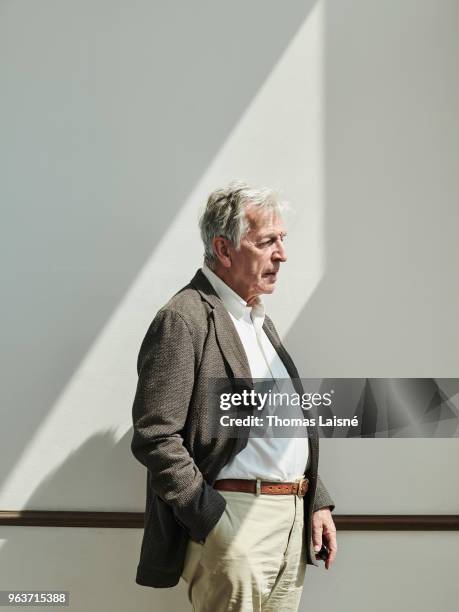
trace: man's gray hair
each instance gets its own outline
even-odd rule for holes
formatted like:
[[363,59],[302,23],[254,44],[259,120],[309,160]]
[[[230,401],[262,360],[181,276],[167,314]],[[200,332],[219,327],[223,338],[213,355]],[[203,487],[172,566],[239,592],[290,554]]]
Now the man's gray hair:
[[212,242],[214,237],[223,236],[232,242],[235,247],[239,248],[241,240],[249,228],[245,213],[247,207],[254,206],[263,209],[273,210],[279,215],[286,206],[286,203],[280,201],[278,192],[272,189],[264,188],[259,189],[254,188],[243,182],[239,181],[230,183],[227,187],[216,190],[210,194],[205,208],[199,220],[199,225],[204,246],[204,263],[213,270],[218,260],[214,252]]

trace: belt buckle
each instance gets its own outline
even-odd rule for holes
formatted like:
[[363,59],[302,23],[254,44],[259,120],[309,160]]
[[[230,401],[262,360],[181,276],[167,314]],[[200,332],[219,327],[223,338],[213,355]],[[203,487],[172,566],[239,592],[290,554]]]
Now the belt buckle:
[[304,497],[306,493],[306,488],[308,483],[308,479],[303,477],[298,482],[298,486],[296,495],[300,498]]

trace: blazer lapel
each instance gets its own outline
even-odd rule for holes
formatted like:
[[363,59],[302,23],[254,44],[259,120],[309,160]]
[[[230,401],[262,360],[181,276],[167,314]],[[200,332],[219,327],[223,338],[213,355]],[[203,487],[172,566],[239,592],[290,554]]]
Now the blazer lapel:
[[201,270],[198,270],[191,283],[205,301],[209,303],[212,308],[211,315],[214,319],[217,340],[223,355],[230,367],[234,378],[243,379],[247,385],[253,388],[253,383],[247,357],[239,336],[231,318],[221,300]]
[[284,347],[270,318],[265,315],[265,320],[263,325],[263,329],[271,343],[275,349],[286,368],[291,379],[299,379],[299,374],[290,356]]
[[[266,315],[263,327],[266,334],[285,366],[297,393],[303,395],[304,391],[299,374],[290,356],[283,345],[271,320]],[[311,462],[309,467],[308,472],[313,474],[317,473],[318,460],[319,454],[319,437],[317,424],[314,426],[308,426],[308,435],[310,447],[310,458]]]

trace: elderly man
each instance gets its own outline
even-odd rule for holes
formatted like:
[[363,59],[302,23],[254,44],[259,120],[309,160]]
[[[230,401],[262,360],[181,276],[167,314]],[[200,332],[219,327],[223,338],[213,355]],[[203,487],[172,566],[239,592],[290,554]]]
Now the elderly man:
[[148,468],[145,525],[136,582],[151,587],[171,587],[183,576],[194,611],[285,611],[298,609],[307,563],[317,565],[315,554],[325,542],[330,550],[325,563],[328,570],[336,555],[336,533],[331,514],[334,505],[318,475],[318,435],[313,427],[305,438],[213,437],[210,426],[212,417],[208,389],[209,379],[296,379],[300,378],[271,321],[265,314],[261,295],[273,293],[281,263],[286,261],[281,205],[273,191],[236,183],[211,193],[199,224],[206,254],[202,270],[157,313],[141,345],[138,361],[139,379],[133,407],[134,434],[131,449],[137,459]]

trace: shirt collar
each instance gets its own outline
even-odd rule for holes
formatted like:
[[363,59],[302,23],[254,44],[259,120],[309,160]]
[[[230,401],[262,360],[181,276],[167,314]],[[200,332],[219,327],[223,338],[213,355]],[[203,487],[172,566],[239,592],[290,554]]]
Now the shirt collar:
[[247,302],[232,289],[219,277],[209,268],[204,264],[202,268],[203,273],[211,284],[215,291],[222,301],[226,309],[237,319],[244,319],[249,322],[252,320],[257,330],[262,328],[265,316],[265,312],[264,303],[259,295],[257,301],[251,306],[247,305]]

